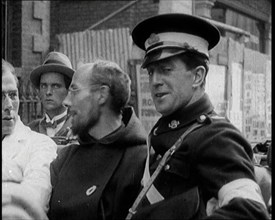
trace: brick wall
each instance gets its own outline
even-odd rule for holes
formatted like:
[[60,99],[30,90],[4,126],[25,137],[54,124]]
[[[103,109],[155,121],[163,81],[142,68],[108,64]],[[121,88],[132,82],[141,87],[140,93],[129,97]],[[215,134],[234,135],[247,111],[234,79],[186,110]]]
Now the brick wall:
[[[112,13],[133,1],[66,1],[51,1],[51,50],[57,47],[57,41],[55,38],[55,34],[66,33],[70,33],[74,32],[83,31],[99,21],[107,17]],[[158,1],[154,0],[139,0],[138,2],[130,7],[119,13],[107,21],[99,25],[94,29],[103,29],[123,27],[127,27],[132,28],[141,20],[147,17],[154,15],[158,13]]]
[[22,6],[22,2],[20,1],[7,1],[8,5],[8,55],[7,60],[11,63],[16,67],[21,67],[22,62],[21,61],[21,52],[22,54],[21,47],[21,33],[22,29],[21,24]]
[[234,2],[238,2],[243,5],[250,9],[251,10],[255,13],[258,14],[260,13],[263,17],[267,17],[268,19],[271,9],[271,0],[260,0],[262,1],[256,0],[231,0]]
[[234,8],[235,9],[243,12],[244,13],[257,18],[264,21],[268,21],[269,20],[269,16],[271,12],[271,0],[216,0],[217,3],[221,3],[225,5],[230,8]]
[[46,1],[22,1],[22,34],[21,32],[22,40],[22,72],[24,80],[23,84],[26,88],[29,87],[30,82],[29,79],[30,72],[37,66],[41,64],[46,54],[48,53],[50,40],[49,34],[50,30],[49,15],[50,17],[50,2]]

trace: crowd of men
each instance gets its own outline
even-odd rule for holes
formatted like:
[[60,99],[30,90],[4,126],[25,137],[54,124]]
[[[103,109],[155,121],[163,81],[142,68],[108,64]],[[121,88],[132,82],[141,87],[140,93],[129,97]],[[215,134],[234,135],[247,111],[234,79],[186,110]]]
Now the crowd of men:
[[133,42],[141,49],[145,51],[142,67],[148,71],[151,94],[156,110],[162,115],[148,135],[129,103],[131,92],[131,81],[128,74],[115,62],[100,59],[82,65],[74,71],[68,56],[59,52],[49,52],[42,65],[35,68],[30,75],[30,81],[38,91],[45,113],[43,117],[24,125],[18,114],[19,105],[18,82],[12,63],[2,59],[2,219],[64,220],[95,219],[102,220],[129,219],[253,219],[270,219],[271,195],[262,192],[270,188],[270,173],[265,173],[259,184],[258,173],[263,173],[254,167],[252,147],[237,128],[227,119],[218,115],[205,91],[205,83],[209,68],[209,51],[217,45],[220,39],[219,30],[212,24],[199,17],[183,14],[164,14],[148,18],[139,23],[132,31]]

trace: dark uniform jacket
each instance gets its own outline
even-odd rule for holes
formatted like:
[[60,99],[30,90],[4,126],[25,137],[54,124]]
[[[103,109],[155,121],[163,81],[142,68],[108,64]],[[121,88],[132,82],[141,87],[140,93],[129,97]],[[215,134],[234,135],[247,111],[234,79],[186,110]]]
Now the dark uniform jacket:
[[[173,154],[165,168],[156,179],[153,185],[165,199],[149,205],[149,201],[147,197],[143,200],[133,218],[136,219],[201,219],[206,217],[206,204],[212,198],[218,198],[218,191],[226,184],[234,180],[245,178],[255,181],[252,159],[252,149],[250,145],[233,125],[225,119],[217,116],[213,110],[213,107],[206,93],[202,98],[185,109],[181,109],[169,116],[160,118],[152,130],[150,136],[150,143],[151,147],[150,158],[150,175],[152,175],[158,164],[161,157],[176,141],[184,132],[188,127],[196,121],[201,121],[201,115],[205,114],[212,117],[207,117],[204,121],[205,125],[192,132],[186,137],[178,150]],[[256,201],[239,197],[233,199],[226,205],[213,212],[211,219],[268,219],[268,214],[263,204]]]
[[147,153],[146,140],[146,133],[136,116],[132,108],[126,108],[123,114],[123,121],[125,126],[121,126],[118,130],[97,141],[87,134],[81,135],[79,139],[80,145],[71,145],[61,150],[57,158],[51,165],[51,181],[53,188],[48,216],[50,220],[86,220],[90,219],[94,220],[99,219],[123,219],[126,217],[128,210],[134,201],[140,189],[140,183],[144,168]]
[[[66,128],[71,127],[72,119],[73,118],[69,115],[68,114],[65,122],[61,128],[55,135],[52,139],[57,143],[55,144],[61,145],[63,140],[64,139],[60,139],[60,140],[54,137],[66,137],[69,130]],[[27,125],[31,128],[31,130],[47,135],[46,128],[47,127],[43,126],[43,122],[45,119],[45,117],[41,118],[43,119],[38,119],[34,120]]]

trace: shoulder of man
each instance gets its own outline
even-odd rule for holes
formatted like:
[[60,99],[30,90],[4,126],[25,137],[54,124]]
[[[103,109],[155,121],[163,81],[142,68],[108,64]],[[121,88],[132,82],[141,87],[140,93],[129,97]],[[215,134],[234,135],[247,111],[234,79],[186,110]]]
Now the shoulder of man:
[[80,144],[70,144],[66,145],[66,146],[59,149],[58,152],[58,156],[60,160],[62,160],[66,158],[70,157],[71,154],[72,156],[77,149],[78,149],[79,145]]
[[38,132],[40,121],[43,119],[36,119],[34,120],[29,123],[28,124],[27,126],[31,128],[31,130],[37,131]]
[[32,144],[38,143],[42,143],[40,145],[41,147],[46,144],[47,145],[54,146],[56,151],[57,144],[56,146],[56,144],[50,137],[44,134],[38,132],[34,130],[30,130],[29,138],[32,140]]

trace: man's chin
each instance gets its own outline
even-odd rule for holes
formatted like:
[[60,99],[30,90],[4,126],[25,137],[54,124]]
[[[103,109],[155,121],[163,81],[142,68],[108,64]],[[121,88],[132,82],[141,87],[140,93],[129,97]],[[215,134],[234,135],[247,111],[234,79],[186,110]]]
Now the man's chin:
[[72,133],[75,137],[76,135],[81,136],[81,134],[88,133],[89,129],[89,126],[88,125],[84,126],[86,125],[80,125],[74,126],[74,124],[72,124],[71,131],[72,129]]
[[49,103],[44,103],[43,106],[46,111],[52,111],[56,109],[57,107],[55,103],[53,102],[47,102]]
[[10,127],[4,128],[2,126],[2,138],[4,136],[11,135],[14,129],[14,126]]

